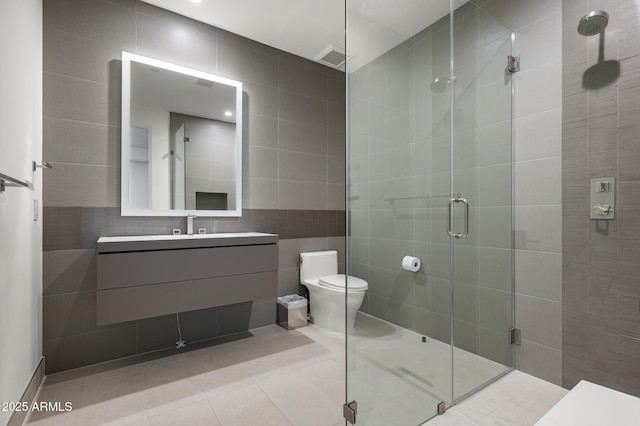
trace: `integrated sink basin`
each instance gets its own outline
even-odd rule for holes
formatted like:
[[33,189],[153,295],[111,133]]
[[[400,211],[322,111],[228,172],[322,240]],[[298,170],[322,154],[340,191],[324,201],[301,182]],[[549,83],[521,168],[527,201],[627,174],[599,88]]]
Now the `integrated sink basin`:
[[218,247],[240,245],[250,245],[273,244],[278,242],[278,235],[274,234],[255,232],[235,232],[231,233],[220,233],[198,234],[189,235],[185,234],[171,235],[154,235],[100,237],[98,240],[98,253],[105,253],[127,251],[152,250],[192,248]]
[[[168,235],[156,235],[137,237],[133,238],[142,238],[140,239],[148,238],[156,240],[168,240],[179,239],[202,238],[221,238],[242,237],[259,236],[268,234],[257,233],[253,232],[248,232],[244,233],[222,233],[200,234],[194,234],[190,235],[186,234]],[[121,238],[120,236],[115,238]]]

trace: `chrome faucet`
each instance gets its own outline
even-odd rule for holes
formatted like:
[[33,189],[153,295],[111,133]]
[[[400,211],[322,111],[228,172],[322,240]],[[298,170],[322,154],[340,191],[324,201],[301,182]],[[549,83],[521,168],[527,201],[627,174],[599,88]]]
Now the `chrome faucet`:
[[187,218],[187,234],[189,235],[193,235],[193,219],[197,217],[196,215],[188,215]]

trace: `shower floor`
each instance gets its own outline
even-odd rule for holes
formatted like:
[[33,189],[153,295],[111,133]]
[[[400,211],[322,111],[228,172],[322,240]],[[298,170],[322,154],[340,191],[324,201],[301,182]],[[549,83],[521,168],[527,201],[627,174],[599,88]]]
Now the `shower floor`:
[[[451,346],[429,337],[423,342],[422,335],[375,317],[359,312],[353,333],[348,336],[348,399],[358,401],[358,423],[369,425],[419,424],[436,415],[438,402],[451,400]],[[455,380],[455,398],[461,397],[508,371],[508,367],[457,348],[454,350]]]

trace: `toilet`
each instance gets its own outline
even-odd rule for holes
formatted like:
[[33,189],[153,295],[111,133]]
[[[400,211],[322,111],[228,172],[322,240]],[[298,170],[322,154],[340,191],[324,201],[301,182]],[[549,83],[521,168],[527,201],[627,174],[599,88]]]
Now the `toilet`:
[[300,283],[308,288],[310,303],[310,315],[313,323],[322,328],[333,332],[344,333],[345,329],[345,286],[348,286],[347,297],[347,333],[353,330],[356,315],[363,301],[368,286],[367,282],[359,278],[338,273],[337,251],[319,251],[312,252],[300,253]]

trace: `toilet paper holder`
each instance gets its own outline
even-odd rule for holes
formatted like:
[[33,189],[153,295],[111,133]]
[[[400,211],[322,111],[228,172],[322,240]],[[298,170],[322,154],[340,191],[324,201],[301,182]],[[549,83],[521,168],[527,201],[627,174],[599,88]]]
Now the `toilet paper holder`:
[[402,269],[411,272],[416,272],[420,269],[421,265],[421,261],[418,257],[410,256],[409,257],[408,255],[403,257],[401,264],[402,264]]

